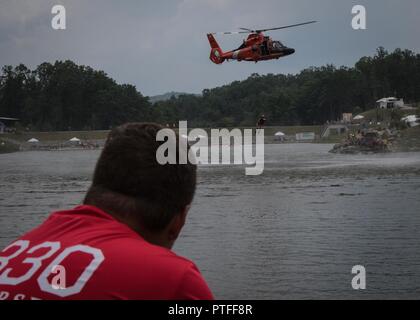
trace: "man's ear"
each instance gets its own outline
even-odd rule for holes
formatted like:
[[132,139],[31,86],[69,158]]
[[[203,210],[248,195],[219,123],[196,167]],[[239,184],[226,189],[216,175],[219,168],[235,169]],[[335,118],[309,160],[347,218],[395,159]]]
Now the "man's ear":
[[181,212],[174,217],[170,224],[170,227],[168,231],[169,240],[171,241],[175,241],[178,237],[185,223],[188,212],[190,208],[190,205],[187,205]]

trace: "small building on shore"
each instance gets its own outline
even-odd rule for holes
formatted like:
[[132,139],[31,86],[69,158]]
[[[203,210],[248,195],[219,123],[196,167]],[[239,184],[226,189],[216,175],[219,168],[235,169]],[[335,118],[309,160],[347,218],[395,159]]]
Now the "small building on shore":
[[376,101],[376,104],[377,108],[382,109],[389,109],[402,108],[404,107],[404,103],[403,99],[398,99],[394,97],[389,97],[387,98],[383,98]]
[[351,123],[353,119],[353,114],[351,113],[343,113],[342,115],[342,119],[343,123]]
[[20,119],[4,117],[0,117],[0,134],[15,130],[14,129],[14,124]]

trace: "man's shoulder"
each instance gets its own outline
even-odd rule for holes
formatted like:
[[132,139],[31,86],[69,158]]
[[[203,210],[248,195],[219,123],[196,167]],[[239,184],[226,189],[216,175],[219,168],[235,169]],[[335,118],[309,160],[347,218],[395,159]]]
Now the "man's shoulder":
[[104,248],[105,260],[103,274],[108,276],[112,274],[113,282],[117,282],[124,287],[124,292],[134,292],[133,299],[142,298],[145,292],[148,298],[165,299],[212,299],[212,295],[203,277],[194,262],[184,257],[178,255],[171,250],[148,243],[144,241],[133,239],[125,239],[116,246],[113,244],[109,244]]
[[129,237],[125,238],[121,238],[108,241],[102,245],[106,255],[116,261],[128,263],[132,265],[159,264],[163,264],[162,263],[168,267],[175,268],[189,268],[195,264],[187,258],[178,255],[171,250],[157,245],[152,244],[141,238],[136,238]]

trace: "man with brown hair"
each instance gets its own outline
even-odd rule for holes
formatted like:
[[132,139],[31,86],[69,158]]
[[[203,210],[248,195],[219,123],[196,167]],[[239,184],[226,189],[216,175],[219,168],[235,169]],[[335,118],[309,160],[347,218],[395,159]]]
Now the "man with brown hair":
[[0,253],[0,291],[4,299],[189,299],[213,299],[212,294],[195,265],[187,259],[178,256],[170,250],[183,227],[196,188],[196,166],[190,163],[160,165],[156,160],[156,151],[163,142],[156,141],[156,135],[163,126],[147,123],[132,123],[118,127],[111,131],[96,166],[92,183],[83,204],[71,210],[53,213],[45,222],[10,245]]

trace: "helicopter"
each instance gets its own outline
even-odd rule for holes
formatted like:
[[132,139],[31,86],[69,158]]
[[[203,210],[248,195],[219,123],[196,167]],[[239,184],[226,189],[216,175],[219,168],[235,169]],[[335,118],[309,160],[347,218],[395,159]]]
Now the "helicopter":
[[[278,59],[295,53],[295,49],[287,47],[279,41],[274,41],[269,37],[264,35],[263,32],[284,29],[310,24],[318,22],[316,21],[309,21],[303,23],[273,28],[254,30],[246,28],[238,28],[242,31],[232,32],[228,32],[208,33],[207,37],[209,41],[211,49],[210,56],[210,60],[217,65],[230,60],[245,61],[251,61],[256,62],[266,60]],[[214,36],[217,34],[229,35],[236,34],[249,34],[246,40],[244,40],[242,45],[236,49],[228,52],[223,52],[216,40]]]

